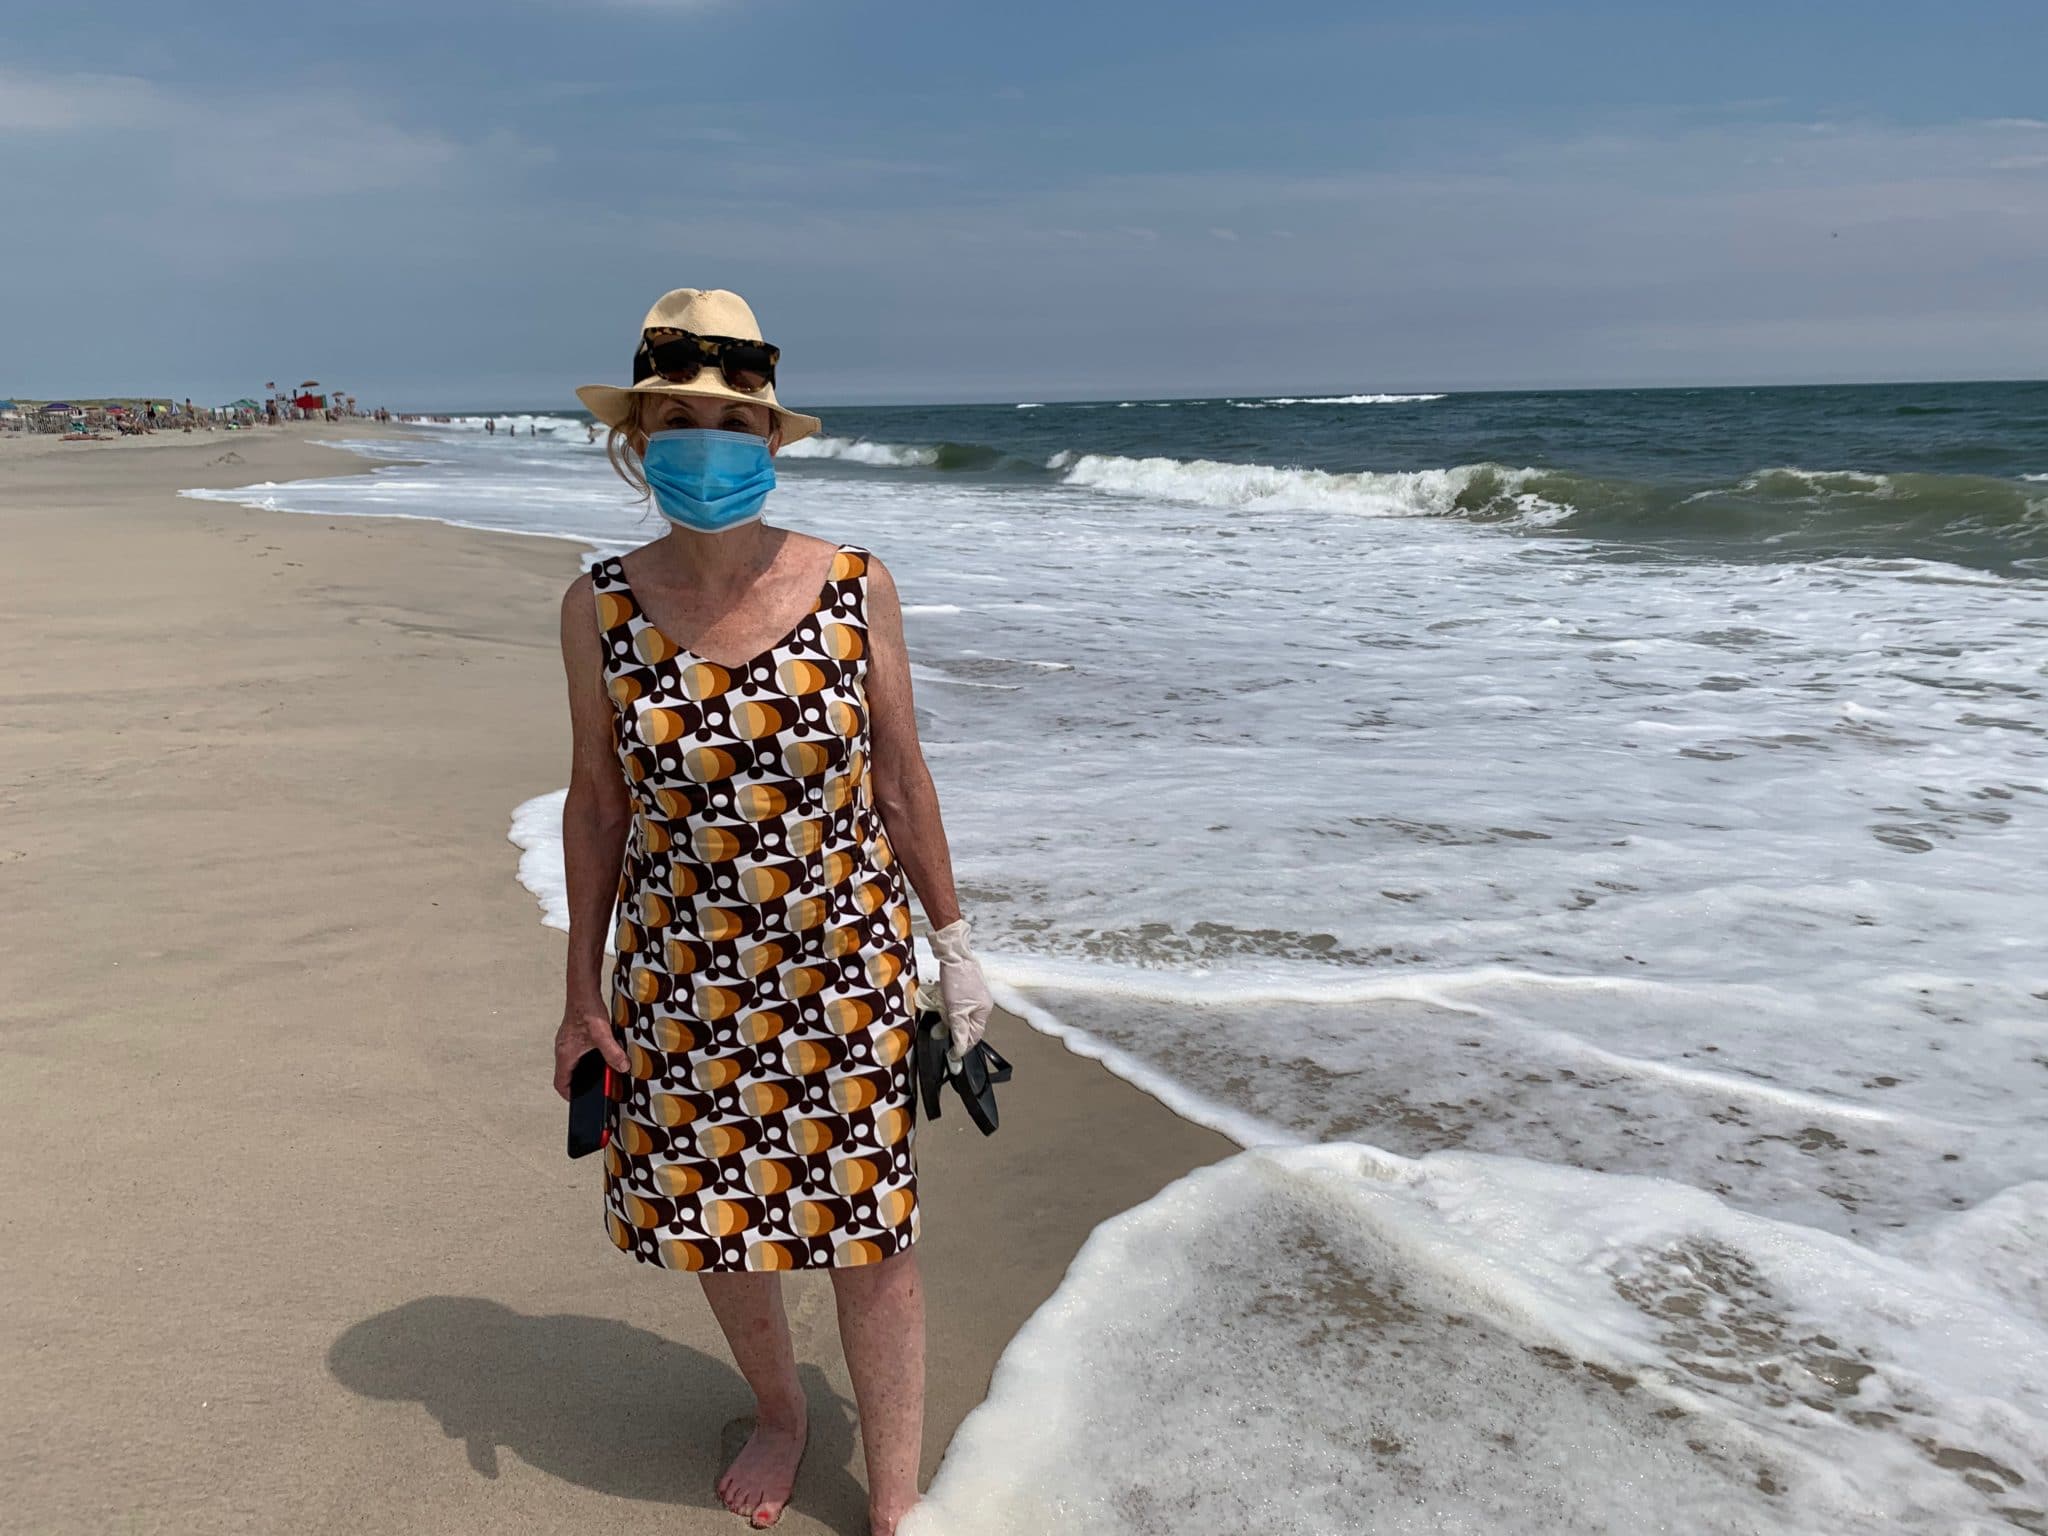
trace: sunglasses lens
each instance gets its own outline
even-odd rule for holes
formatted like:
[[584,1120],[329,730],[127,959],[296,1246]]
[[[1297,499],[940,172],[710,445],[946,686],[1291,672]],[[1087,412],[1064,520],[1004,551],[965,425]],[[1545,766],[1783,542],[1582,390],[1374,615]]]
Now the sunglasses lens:
[[656,344],[649,349],[648,359],[653,373],[670,382],[683,383],[694,379],[702,367],[697,347],[689,341],[675,340]]
[[759,390],[773,378],[773,367],[768,350],[762,346],[726,346],[721,357],[722,370],[727,381],[734,388],[749,391]]

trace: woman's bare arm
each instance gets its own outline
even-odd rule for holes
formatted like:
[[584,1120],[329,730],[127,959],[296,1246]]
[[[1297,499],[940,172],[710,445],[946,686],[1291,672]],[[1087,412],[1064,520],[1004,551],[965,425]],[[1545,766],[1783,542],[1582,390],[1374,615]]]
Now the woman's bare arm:
[[583,1052],[596,1046],[621,1073],[627,1069],[627,1057],[614,1039],[604,1001],[603,962],[632,814],[632,801],[617,759],[612,733],[612,705],[604,690],[602,655],[591,579],[586,572],[568,587],[561,609],[561,644],[567,677],[572,731],[572,770],[563,813],[563,850],[570,925],[564,1017],[557,1037],[555,1087],[566,1099],[569,1072]]
[[879,559],[869,556],[866,619],[870,651],[867,679],[872,785],[875,803],[889,842],[918,897],[931,929],[946,928],[960,917],[949,851],[937,794],[918,740],[907,650],[903,635],[900,601],[892,576]]

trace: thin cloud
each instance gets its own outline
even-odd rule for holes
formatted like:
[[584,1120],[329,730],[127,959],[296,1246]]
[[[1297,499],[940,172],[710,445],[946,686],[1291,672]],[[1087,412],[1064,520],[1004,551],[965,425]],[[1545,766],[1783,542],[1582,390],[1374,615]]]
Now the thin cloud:
[[0,68],[0,133],[24,137],[70,134],[90,128],[117,129],[145,125],[160,94],[147,80],[113,75],[81,74],[35,76]]
[[[80,158],[93,165],[95,182],[120,175],[134,134],[163,142],[205,147],[203,152],[172,155],[152,172],[147,184],[207,200],[313,200],[435,182],[463,156],[465,147],[438,133],[406,128],[366,98],[334,89],[225,97],[174,92],[141,78],[87,74],[33,75],[0,72],[0,141],[33,141],[37,154]],[[34,167],[0,165],[0,187]],[[280,124],[318,123],[319,132],[283,131]]]

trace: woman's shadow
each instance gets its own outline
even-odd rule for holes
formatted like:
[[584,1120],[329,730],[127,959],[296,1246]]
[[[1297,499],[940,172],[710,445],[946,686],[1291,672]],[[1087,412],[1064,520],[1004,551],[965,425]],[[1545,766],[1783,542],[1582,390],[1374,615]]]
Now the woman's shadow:
[[[464,1440],[470,1467],[494,1479],[500,1446],[555,1477],[605,1493],[639,1500],[720,1508],[713,1485],[749,1433],[750,1394],[736,1371],[724,1361],[623,1322],[578,1315],[527,1316],[486,1298],[441,1296],[415,1300],[350,1327],[331,1347],[326,1362],[340,1384],[367,1398],[419,1402],[435,1417],[448,1437]],[[841,1512],[864,1519],[866,1493],[848,1471],[856,1437],[853,1416],[817,1367],[801,1367],[810,1408],[810,1440],[792,1503],[829,1522]]]

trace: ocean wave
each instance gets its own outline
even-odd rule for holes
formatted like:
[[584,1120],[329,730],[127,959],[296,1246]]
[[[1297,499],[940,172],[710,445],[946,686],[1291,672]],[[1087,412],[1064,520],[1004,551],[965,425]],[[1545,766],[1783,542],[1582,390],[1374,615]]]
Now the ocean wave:
[[1231,509],[1329,511],[1381,517],[1461,516],[1554,518],[1568,515],[1570,509],[1526,492],[1540,471],[1487,464],[1420,470],[1341,473],[1312,469],[1158,457],[1140,459],[1063,451],[1048,458],[1045,468],[1059,472],[1067,485],[1115,494]]
[[779,450],[780,456],[793,459],[830,459],[881,467],[931,467],[937,463],[938,448],[921,445],[900,445],[824,435],[814,435],[786,445]]
[[1067,485],[1098,492],[1225,509],[1335,512],[1378,517],[1447,517],[1505,525],[1511,529],[1632,543],[1709,540],[1731,559],[1908,556],[2000,570],[2030,570],[2048,558],[2048,497],[2024,482],[1986,477],[1773,466],[1756,470],[1732,482],[1693,490],[1563,471],[1487,463],[1419,470],[1339,472],[1273,465],[1076,453],[1069,449],[1044,461]]
[[1888,492],[1893,478],[1886,474],[1853,470],[1811,470],[1795,466],[1776,466],[1758,470],[1737,482],[1736,489],[1750,493],[1778,497],[1820,495],[1856,495]]
[[1243,409],[1268,409],[1304,404],[1371,405],[1387,405],[1428,402],[1444,399],[1444,394],[1388,394],[1380,393],[1322,397],[1266,397],[1252,401],[1229,401],[1233,407]]
[[2048,558],[2048,496],[2012,480],[1983,476],[1775,466],[1758,470],[1729,485],[1694,492],[1670,506],[1668,493],[1624,483],[1575,513],[1571,524],[1591,532],[1676,533],[1720,538],[1768,554],[1907,556],[1948,560],[1995,569],[2029,569]]
[[936,444],[898,444],[820,435],[803,439],[780,450],[781,456],[794,459],[823,459],[883,468],[928,469],[944,472],[971,472],[991,470],[1009,465],[1032,470],[1036,467],[983,443],[942,441]]
[[1264,403],[1276,405],[1310,404],[1380,405],[1430,402],[1446,398],[1442,393],[1369,393],[1351,395],[1320,397],[1267,397]]

